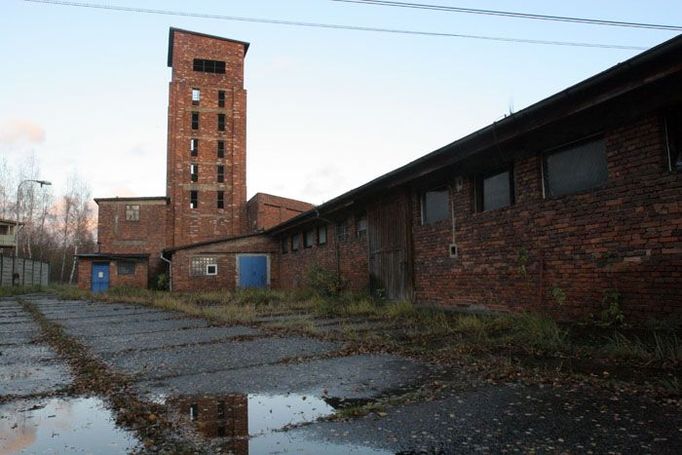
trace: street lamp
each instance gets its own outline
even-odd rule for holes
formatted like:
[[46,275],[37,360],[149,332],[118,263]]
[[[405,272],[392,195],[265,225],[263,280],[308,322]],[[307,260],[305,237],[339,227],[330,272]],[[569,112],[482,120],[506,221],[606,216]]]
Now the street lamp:
[[16,209],[16,214],[15,237],[15,257],[18,257],[19,241],[19,230],[20,202],[20,194],[21,186],[25,183],[31,182],[40,184],[40,187],[47,186],[51,185],[51,182],[44,180],[27,179],[20,182],[17,188]]

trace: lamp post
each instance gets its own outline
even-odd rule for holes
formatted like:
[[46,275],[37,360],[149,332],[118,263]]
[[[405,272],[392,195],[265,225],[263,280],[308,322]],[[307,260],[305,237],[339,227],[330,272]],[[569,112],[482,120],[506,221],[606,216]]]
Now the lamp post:
[[15,257],[18,257],[19,241],[19,233],[20,201],[20,194],[21,186],[25,183],[31,182],[40,184],[40,187],[47,186],[51,185],[51,182],[44,180],[27,179],[20,182],[17,188],[16,209],[16,214],[15,237]]

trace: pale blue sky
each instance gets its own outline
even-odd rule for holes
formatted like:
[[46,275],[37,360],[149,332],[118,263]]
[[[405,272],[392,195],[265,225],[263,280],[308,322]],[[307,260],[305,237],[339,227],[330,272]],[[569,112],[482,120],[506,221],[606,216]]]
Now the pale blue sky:
[[[0,154],[14,164],[33,149],[42,161],[43,177],[54,181],[58,192],[74,169],[87,178],[96,197],[165,194],[165,176],[167,93],[170,70],[166,67],[168,28],[174,26],[251,42],[246,62],[246,87],[248,91],[248,193],[268,192],[320,203],[501,118],[512,104],[516,111],[634,55],[638,51],[560,47],[292,27],[128,13],[29,3],[18,0],[0,0]],[[650,47],[676,35],[671,32],[556,23],[345,4],[326,0],[174,1],[115,0],[107,4],[230,15],[524,38],[595,42]],[[545,1],[463,1],[433,0],[426,3],[680,25],[682,21],[682,3],[678,0],[642,0],[549,2]]]

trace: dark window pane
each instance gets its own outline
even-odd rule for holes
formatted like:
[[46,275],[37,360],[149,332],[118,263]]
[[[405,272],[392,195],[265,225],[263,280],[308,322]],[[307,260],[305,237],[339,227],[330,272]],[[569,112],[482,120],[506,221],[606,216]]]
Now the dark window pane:
[[220,107],[224,107],[225,105],[225,91],[220,90],[218,93],[218,106]]
[[509,171],[507,171],[482,179],[482,210],[485,211],[510,206],[512,201],[511,194],[511,175]]
[[224,166],[222,165],[218,165],[217,168],[217,182],[220,183],[224,182]]
[[594,188],[606,183],[608,174],[605,147],[604,141],[602,139],[579,145],[545,156],[545,179],[547,195],[551,197],[559,196],[589,189]]
[[197,208],[198,206],[198,191],[193,191],[190,191],[190,208],[193,209]]
[[327,225],[323,225],[318,227],[318,245],[322,245],[327,243]]
[[447,189],[443,189],[439,190],[425,192],[422,199],[423,209],[423,224],[428,224],[447,219],[448,215],[449,195]]
[[199,128],[199,113],[197,112],[192,112],[192,116],[191,121],[192,125],[191,125],[193,130],[195,130]]
[[121,261],[123,262],[117,262],[117,274],[120,275],[134,275],[135,273],[135,265],[137,265],[133,262],[125,261],[126,262]]
[[307,248],[312,247],[314,243],[314,239],[315,235],[314,234],[314,230],[309,230],[305,232],[304,239],[304,246]]
[[224,191],[217,191],[217,208],[221,209],[224,208]]
[[218,130],[221,131],[225,131],[225,114],[218,114]]

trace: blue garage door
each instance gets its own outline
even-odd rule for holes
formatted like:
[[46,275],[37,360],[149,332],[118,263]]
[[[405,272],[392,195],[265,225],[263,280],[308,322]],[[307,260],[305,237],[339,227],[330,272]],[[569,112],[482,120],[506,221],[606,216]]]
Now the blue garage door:
[[93,293],[103,292],[107,291],[109,287],[109,263],[92,263],[92,272],[91,289]]
[[238,256],[239,270],[239,288],[267,288],[267,277],[268,273],[267,268],[267,255],[243,255]]

